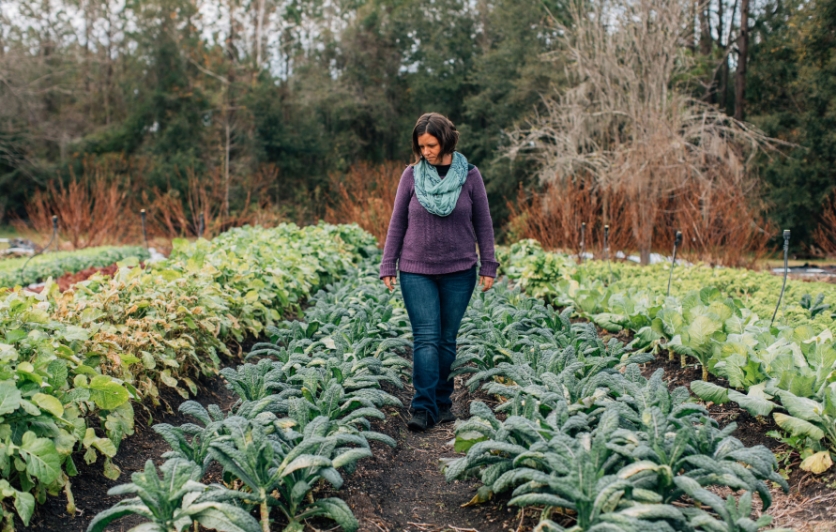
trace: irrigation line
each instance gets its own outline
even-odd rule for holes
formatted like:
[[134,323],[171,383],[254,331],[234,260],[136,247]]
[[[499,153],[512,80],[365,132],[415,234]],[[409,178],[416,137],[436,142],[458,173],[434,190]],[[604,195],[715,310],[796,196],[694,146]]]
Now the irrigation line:
[[667,297],[670,296],[672,277],[676,262],[677,248],[681,245],[682,241],[682,232],[677,230],[675,234],[675,240],[674,244],[671,268],[669,276],[669,280],[667,290]]
[[21,268],[18,275],[22,277],[26,267],[31,260],[35,257],[44,253],[50,246],[56,238],[58,230],[58,219],[57,215],[53,215],[52,218],[53,231],[50,240],[45,247],[38,252],[29,257],[25,262]]
[[581,224],[581,233],[580,250],[579,263],[582,264],[583,262],[585,250],[585,234],[586,224],[585,222]]
[[142,229],[144,241],[146,249],[148,248],[147,228],[146,223],[146,211],[147,210],[143,209],[141,211],[141,215]]
[[784,269],[782,286],[778,301],[770,323],[771,327],[774,322],[784,294],[788,275],[788,254],[790,235],[790,230],[783,230],[783,236],[784,242],[783,246],[784,262]]
[[611,264],[609,258],[608,235],[609,237],[609,225],[604,225],[604,245],[605,259],[607,263],[609,272],[609,285],[613,284],[612,283],[612,273]]

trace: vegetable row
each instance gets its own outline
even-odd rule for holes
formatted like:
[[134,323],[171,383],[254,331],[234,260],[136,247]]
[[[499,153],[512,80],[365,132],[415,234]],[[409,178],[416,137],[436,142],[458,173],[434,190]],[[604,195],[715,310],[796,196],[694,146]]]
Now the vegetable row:
[[[153,428],[172,446],[160,475],[149,459],[144,472],[132,474],[132,482],[112,489],[110,495],[134,495],[95,517],[87,532],[100,532],[113,521],[132,513],[145,518],[144,529],[177,532],[198,524],[223,532],[270,532],[272,521],[284,523],[284,532],[302,532],[306,518],[329,518],[347,532],[356,531],[359,525],[347,504],[337,497],[314,497],[312,492],[326,483],[336,491],[344,484],[341,472],[352,473],[358,460],[372,455],[370,441],[395,446],[394,439],[371,430],[370,420],[386,418],[381,409],[385,405],[403,406],[397,398],[383,390],[384,385],[401,388],[411,365],[397,352],[409,344],[410,327],[402,304],[376,279],[376,267],[369,262],[346,275],[344,280],[315,296],[302,321],[283,322],[268,329],[273,342],[256,344],[246,358],[259,361],[221,370],[238,399],[227,413],[215,405],[205,408],[195,401],[184,401],[179,410],[196,420],[178,427],[159,423]],[[223,484],[205,485],[202,481],[213,462],[223,468]]]
[[[721,429],[705,407],[693,401],[684,386],[670,391],[659,369],[649,379],[642,376],[638,364],[653,359],[649,353],[631,352],[614,339],[604,343],[590,323],[570,323],[571,308],[559,314],[541,302],[499,282],[495,291],[478,295],[462,324],[461,355],[454,373],[469,376],[467,385],[501,398],[495,412],[482,402],[472,402],[470,419],[457,425],[455,447],[466,455],[448,462],[444,471],[449,481],[475,475],[483,482],[474,502],[484,501],[496,494],[510,492],[509,505],[542,509],[536,531],[606,532],[657,531],[755,532],[771,523],[771,516],[753,517],[757,493],[764,511],[771,505],[770,484],[788,487],[778,474],[775,456],[763,446],[747,448],[732,435],[735,423]],[[717,494],[717,487],[729,487],[734,492],[724,498]]]
[[112,279],[98,274],[62,293],[50,282],[40,294],[0,289],[0,499],[7,527],[11,526],[14,511],[26,525],[37,501],[43,502],[47,494],[65,493],[70,516],[75,513],[70,479],[77,473],[74,452],[81,451],[87,464],[104,455],[104,474],[115,479],[121,473],[112,460],[123,438],[133,433],[135,404],[164,402],[160,387],[170,388],[185,397],[197,391],[196,377],[218,374],[221,354],[230,353],[227,344],[259,333],[278,322],[283,314],[299,312],[300,302],[314,290],[325,285],[352,265],[374,240],[356,226],[321,225],[301,229],[291,224],[269,229],[247,227],[233,230],[210,242],[176,242],[170,259],[141,268],[121,267]]
[[[475,502],[510,490],[510,505],[541,508],[540,531],[561,530],[606,532],[635,530],[755,532],[770,523],[770,516],[753,517],[756,492],[765,510],[770,505],[770,484],[787,485],[777,473],[775,457],[764,447],[747,448],[731,435],[736,426],[720,427],[683,387],[669,392],[660,371],[645,380],[636,364],[652,359],[651,353],[629,352],[615,339],[605,343],[590,324],[571,324],[568,311],[561,314],[501,282],[491,292],[477,294],[462,324],[455,374],[470,376],[467,384],[503,398],[497,413],[478,401],[471,404],[471,418],[457,426],[455,446],[467,454],[446,464],[445,473],[450,480],[476,474],[483,481]],[[172,445],[159,474],[151,463],[111,494],[135,495],[96,517],[87,532],[97,532],[127,513],[145,517],[149,529],[182,531],[196,522],[221,531],[265,531],[280,520],[286,532],[300,531],[306,518],[327,517],[349,532],[359,527],[345,503],[334,497],[314,498],[323,483],[338,489],[356,461],[370,455],[370,441],[394,444],[387,436],[371,431],[369,419],[384,417],[379,408],[401,403],[381,388],[400,385],[410,366],[397,352],[409,344],[409,324],[401,302],[377,281],[375,268],[366,267],[314,296],[301,321],[282,323],[266,328],[274,342],[255,345],[248,358],[268,357],[222,373],[240,400],[227,412],[188,401],[180,409],[197,421],[177,427],[161,424],[154,428]],[[223,485],[201,483],[213,461],[223,469]],[[711,487],[726,486],[743,495],[720,498]]]
[[[636,335],[630,346],[655,353],[662,349],[681,355],[683,366],[689,357],[699,362],[703,369],[702,380],[691,383],[691,390],[704,399],[718,403],[733,401],[754,415],[765,416],[771,414],[783,433],[772,433],[802,453],[802,469],[820,473],[832,466],[832,453],[836,452],[836,347],[833,336],[834,321],[822,298],[800,297],[801,290],[820,290],[815,284],[789,281],[786,297],[790,311],[780,311],[775,322],[771,322],[772,311],[765,306],[769,296],[774,307],[780,290],[780,279],[743,270],[678,267],[674,270],[672,296],[665,297],[670,266],[640,267],[596,262],[578,265],[568,256],[543,251],[536,242],[524,241],[511,247],[505,259],[510,262],[506,272],[531,294],[546,297],[558,306],[572,307],[604,329],[615,333],[626,328]],[[718,383],[707,383],[709,373],[722,378]],[[834,295],[835,289],[825,284],[822,294]]]
[[133,257],[140,262],[151,258],[146,248],[135,246],[117,247],[103,246],[73,251],[48,253],[30,258],[26,257],[0,261],[0,287],[26,286],[51,278],[57,278],[67,273],[75,273],[91,267],[102,268]]

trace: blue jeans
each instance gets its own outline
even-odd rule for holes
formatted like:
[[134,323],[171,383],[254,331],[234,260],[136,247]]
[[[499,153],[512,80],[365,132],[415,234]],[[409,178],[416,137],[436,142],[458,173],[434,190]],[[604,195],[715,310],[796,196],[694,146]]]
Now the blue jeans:
[[435,423],[438,419],[439,409],[452,406],[451,395],[454,388],[454,382],[449,380],[450,368],[456,357],[456,339],[461,322],[476,285],[476,266],[468,270],[446,274],[429,275],[400,272],[401,289],[413,332],[413,384],[415,392],[412,404],[413,411],[426,410]]

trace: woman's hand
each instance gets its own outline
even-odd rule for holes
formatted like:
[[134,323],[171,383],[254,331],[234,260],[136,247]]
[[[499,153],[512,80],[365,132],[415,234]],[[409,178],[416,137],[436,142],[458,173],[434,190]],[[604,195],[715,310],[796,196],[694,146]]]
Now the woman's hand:
[[393,291],[395,287],[396,281],[396,277],[392,276],[387,276],[382,279],[387,288],[391,291]]
[[494,282],[494,278],[486,276],[480,276],[479,281],[479,286],[483,286],[482,291],[485,292],[492,288]]

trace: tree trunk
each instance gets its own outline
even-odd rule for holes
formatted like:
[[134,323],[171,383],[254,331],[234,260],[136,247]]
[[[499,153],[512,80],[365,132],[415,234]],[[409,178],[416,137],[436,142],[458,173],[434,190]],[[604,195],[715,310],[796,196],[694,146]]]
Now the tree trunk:
[[740,34],[738,40],[738,48],[739,48],[737,69],[735,81],[735,109],[734,118],[740,120],[744,120],[746,70],[747,66],[748,44],[749,39],[748,30],[749,0],[741,0],[740,17]]
[[640,261],[641,265],[649,265],[650,263],[651,248],[643,244],[640,251]]
[[691,4],[691,10],[689,24],[689,38],[688,36],[687,46],[692,52],[696,51],[696,22],[700,0],[693,0]]
[[229,169],[230,161],[230,122],[229,111],[227,110],[225,121],[225,148],[224,171],[224,184],[225,188],[224,205],[224,215],[227,220],[229,217],[229,206],[230,184],[230,173]]
[[[721,107],[727,115],[729,113],[730,101],[728,93],[730,69],[728,61],[728,53],[724,54],[724,61],[721,70]],[[729,25],[727,35],[725,42],[725,47],[727,52],[730,46],[731,48],[732,36],[734,29],[734,18],[737,11],[739,2],[735,0],[732,6],[731,12],[728,15]]]
[[109,125],[111,120],[111,96],[110,92],[114,72],[112,56],[113,38],[114,32],[112,15],[109,2],[105,2],[105,15],[107,19],[107,31],[106,35],[107,41],[107,45],[105,51],[105,78],[103,90],[103,100],[105,115],[105,123]]
[[[90,50],[91,28],[93,22],[92,7],[92,0],[88,0],[84,5],[84,48],[83,46],[84,54],[83,79],[85,93],[89,98],[90,94]],[[89,106],[88,110],[93,106]]]
[[258,5],[256,29],[256,73],[260,71],[262,64],[262,51],[263,29],[263,25],[265,6],[265,0],[259,0]]
[[[701,6],[700,13],[700,42],[699,40],[700,53],[708,63],[713,47],[710,20],[710,3],[706,2]],[[715,84],[713,73],[711,79],[709,79],[705,89],[704,99],[709,102],[713,102],[715,98],[714,90]]]
[[237,56],[234,46],[235,31],[234,8],[234,2],[231,0],[228,2],[229,14],[229,32],[227,38],[227,57],[229,61],[229,67],[227,75],[226,92],[226,107],[224,111],[224,170],[225,192],[223,207],[225,219],[224,224],[229,217],[229,203],[231,148],[231,124],[234,119],[235,113],[235,103],[232,91],[235,80]]
[[706,56],[710,55],[712,48],[712,41],[709,10],[710,4],[707,2],[701,6],[699,11],[700,29],[700,34],[699,47],[701,55]]
[[722,111],[725,110],[725,104],[726,100],[725,96],[726,84],[724,77],[727,73],[728,62],[726,54],[727,47],[723,40],[724,28],[723,20],[725,8],[724,0],[718,0],[718,17],[717,32],[718,38],[717,42],[720,54],[722,58],[722,62],[719,66],[715,82],[717,85],[717,96],[715,100]]

